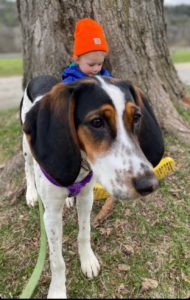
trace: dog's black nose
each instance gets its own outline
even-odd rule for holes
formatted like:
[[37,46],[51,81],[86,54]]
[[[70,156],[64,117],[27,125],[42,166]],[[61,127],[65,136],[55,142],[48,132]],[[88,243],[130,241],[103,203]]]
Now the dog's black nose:
[[133,178],[133,184],[136,190],[139,194],[143,196],[147,195],[152,192],[158,187],[159,183],[157,179],[153,173],[149,173],[143,176],[142,175],[138,177]]

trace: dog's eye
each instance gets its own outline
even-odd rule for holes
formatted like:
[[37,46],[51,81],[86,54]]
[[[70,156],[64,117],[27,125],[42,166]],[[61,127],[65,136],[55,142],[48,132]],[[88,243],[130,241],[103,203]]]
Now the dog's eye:
[[134,125],[138,125],[141,119],[142,114],[140,113],[142,112],[136,112],[134,115],[133,119]]
[[133,129],[135,134],[137,134],[138,130],[139,132],[141,118],[142,114],[141,116],[141,112],[137,111],[138,112],[135,112],[133,119]]
[[96,119],[95,117],[92,121],[91,119],[91,125],[95,128],[99,128],[104,126],[104,120],[102,118],[98,117]]

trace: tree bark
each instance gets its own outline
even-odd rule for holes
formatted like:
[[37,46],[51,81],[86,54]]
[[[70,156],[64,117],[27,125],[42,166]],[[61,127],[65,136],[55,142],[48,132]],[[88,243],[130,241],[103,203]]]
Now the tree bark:
[[21,151],[20,151],[10,159],[8,161],[5,166],[1,169],[0,170],[0,207],[3,206],[3,201],[7,200],[11,200],[11,204],[12,204],[24,193],[26,184],[25,185],[24,168],[24,160],[23,155]]
[[18,13],[19,13],[23,37],[24,79],[24,86],[33,77],[40,74],[52,74],[59,78],[62,69],[68,65],[72,58],[73,34],[76,21],[81,18],[88,17],[95,19],[103,25],[110,49],[109,57],[106,62],[115,77],[132,80],[136,85],[140,86],[149,99],[153,109],[163,129],[177,136],[190,145],[190,131],[178,114],[173,104],[181,100],[186,94],[183,84],[179,79],[170,57],[167,44],[166,29],[166,23],[164,17],[164,13],[163,0],[82,0],[43,0],[39,1],[33,0],[17,0]]

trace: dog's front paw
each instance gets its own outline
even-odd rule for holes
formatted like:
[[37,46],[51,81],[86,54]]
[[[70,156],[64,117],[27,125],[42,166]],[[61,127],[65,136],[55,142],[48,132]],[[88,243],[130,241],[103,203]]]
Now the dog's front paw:
[[28,206],[34,206],[37,201],[38,197],[37,191],[35,187],[31,188],[33,187],[28,187],[26,193],[26,201]]
[[85,255],[85,251],[80,255],[81,263],[81,267],[82,271],[87,277],[91,279],[95,277],[99,274],[100,269],[100,265],[97,258],[96,257],[92,250],[89,250],[87,254],[88,255]]
[[61,287],[55,284],[56,285],[52,284],[51,284],[49,288],[48,294],[47,298],[50,299],[66,299],[67,297],[66,293],[66,289],[64,285],[64,283],[62,287]]

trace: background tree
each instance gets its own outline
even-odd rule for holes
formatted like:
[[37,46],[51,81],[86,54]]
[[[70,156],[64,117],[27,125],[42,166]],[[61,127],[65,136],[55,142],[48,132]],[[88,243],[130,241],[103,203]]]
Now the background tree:
[[88,17],[94,18],[103,25],[110,48],[109,58],[107,64],[114,76],[124,79],[129,79],[141,87],[149,98],[158,119],[162,127],[190,144],[190,131],[186,126],[176,111],[173,104],[185,97],[185,90],[178,76],[170,58],[166,35],[166,23],[164,17],[164,13],[163,0],[97,0],[90,1],[72,0],[67,1],[59,0],[43,0],[39,1],[31,0],[17,0],[17,5],[22,29],[23,39],[24,75],[24,84],[35,75],[44,74],[52,74],[59,78],[61,71],[71,60],[73,40],[73,34],[76,21],[81,18]]

